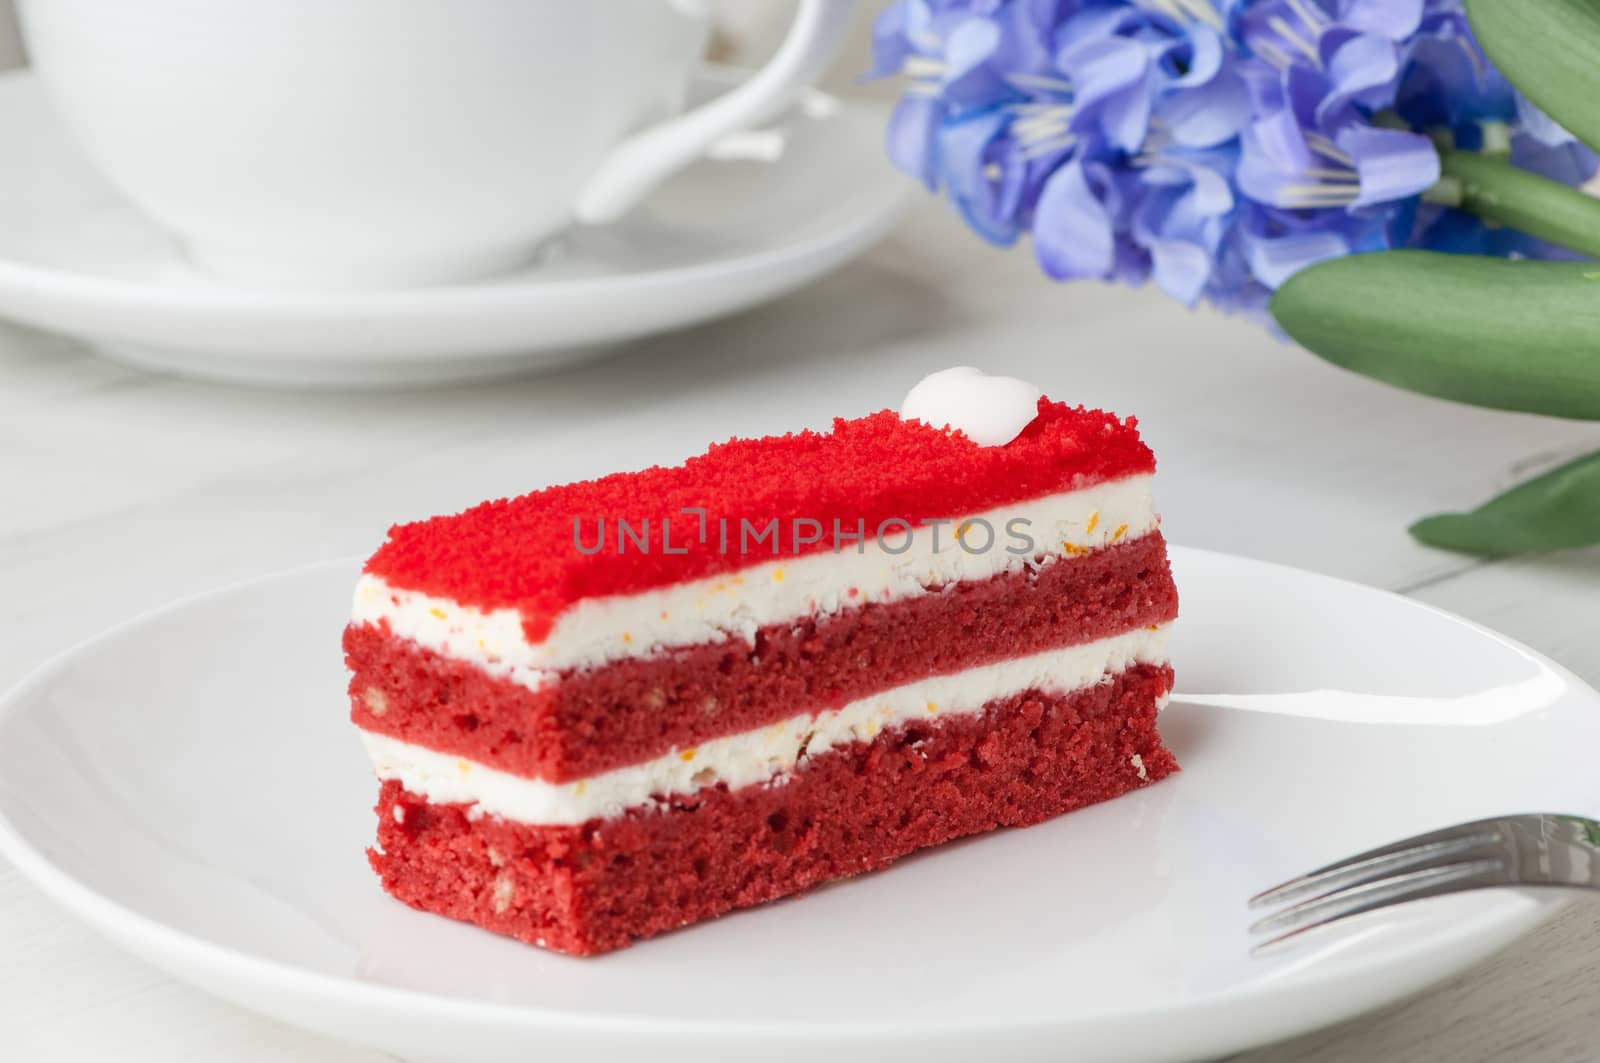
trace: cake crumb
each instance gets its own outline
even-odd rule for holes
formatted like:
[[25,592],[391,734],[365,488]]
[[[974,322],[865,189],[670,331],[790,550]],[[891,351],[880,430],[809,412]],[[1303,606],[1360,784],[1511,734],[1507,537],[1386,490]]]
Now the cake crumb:
[[393,818],[397,824],[404,824],[405,820],[405,809],[403,805],[397,804],[393,808]]
[[380,717],[386,713],[388,707],[387,698],[384,692],[376,687],[368,687],[363,698],[366,707],[373,716]]
[[498,868],[503,867],[505,862],[502,854],[495,847],[491,846],[487,848],[487,855],[491,866]]
[[491,899],[494,910],[497,914],[504,914],[510,907],[514,891],[514,885],[510,876],[505,873],[500,873],[494,880]]
[[1130,762],[1135,769],[1140,780],[1143,781],[1148,781],[1148,773],[1142,758],[1141,754],[1135,754],[1130,758]]

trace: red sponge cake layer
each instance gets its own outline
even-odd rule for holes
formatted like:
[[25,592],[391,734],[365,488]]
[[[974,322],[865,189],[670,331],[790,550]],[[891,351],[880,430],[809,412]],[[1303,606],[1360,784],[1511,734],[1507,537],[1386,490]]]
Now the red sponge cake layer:
[[357,726],[532,778],[566,782],[788,718],[800,711],[829,709],[924,676],[957,672],[976,665],[1096,640],[1172,620],[1178,603],[1159,532],[1079,557],[953,585],[936,593],[763,628],[752,642],[737,637],[568,673],[538,691],[418,646],[372,625],[352,626],[344,636],[354,720]]
[[573,826],[535,826],[469,813],[465,806],[433,804],[390,780],[380,793],[378,845],[369,856],[387,891],[408,904],[573,955],[602,952],[699,920],[794,893],[831,880],[879,868],[918,849],[1003,826],[1026,826],[1159,780],[1177,768],[1155,731],[1156,707],[1173,682],[1169,668],[1139,665],[1104,683],[1065,695],[1026,693],[990,704],[984,712],[882,731],[875,739],[816,755],[782,785],[718,788]]

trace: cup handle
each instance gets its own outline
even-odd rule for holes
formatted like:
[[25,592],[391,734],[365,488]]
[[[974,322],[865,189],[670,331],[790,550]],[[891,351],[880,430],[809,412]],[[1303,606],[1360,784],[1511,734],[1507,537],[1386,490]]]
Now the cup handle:
[[780,47],[767,64],[742,85],[701,106],[630,136],[612,149],[579,196],[574,209],[575,219],[584,224],[606,224],[623,215],[670,175],[702,156],[705,150],[724,135],[755,126],[776,116],[823,73],[846,33],[854,0],[800,0],[797,15]]

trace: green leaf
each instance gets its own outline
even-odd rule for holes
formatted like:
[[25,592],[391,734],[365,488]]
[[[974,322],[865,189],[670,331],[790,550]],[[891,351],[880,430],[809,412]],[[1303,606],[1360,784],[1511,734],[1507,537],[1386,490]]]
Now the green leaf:
[[1470,512],[1430,516],[1413,525],[1410,532],[1424,543],[1458,551],[1499,555],[1544,552],[1600,543],[1600,450],[1516,487]]
[[1466,0],[1465,11],[1480,46],[1502,73],[1529,99],[1589,146],[1600,150],[1600,63],[1600,4],[1592,0]]
[[1353,255],[1330,260],[1298,272],[1275,293],[1270,310],[1284,330],[1307,349],[1335,364],[1403,388],[1475,405],[1579,419],[1600,419],[1600,264],[1532,261],[1402,250]]
[[1600,258],[1600,199],[1558,182],[1512,165],[1504,159],[1469,152],[1453,151],[1441,155],[1441,174],[1458,182],[1461,208],[1483,218],[1592,257]]

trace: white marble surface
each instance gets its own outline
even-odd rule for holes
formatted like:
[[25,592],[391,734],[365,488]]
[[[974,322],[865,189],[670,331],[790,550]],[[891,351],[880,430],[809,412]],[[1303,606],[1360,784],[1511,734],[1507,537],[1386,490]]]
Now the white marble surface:
[[23,58],[23,49],[13,3],[9,0],[0,0],[0,70],[20,64]]
[[[897,403],[909,384],[931,369],[964,362],[1034,380],[1056,396],[1138,413],[1162,460],[1157,492],[1173,539],[1291,563],[1403,591],[1507,631],[1599,682],[1600,550],[1492,564],[1421,548],[1403,534],[1407,517],[1473,503],[1521,477],[1600,444],[1595,427],[1480,411],[1403,394],[1339,372],[1241,322],[1188,311],[1155,295],[1087,285],[1060,288],[1036,275],[1026,254],[988,251],[934,204],[923,203],[892,238],[855,265],[784,301],[718,324],[640,344],[597,365],[542,378],[431,393],[305,394],[241,391],[144,375],[101,361],[73,343],[0,324],[0,679],[7,686],[44,657],[128,615],[228,581],[373,548],[388,523],[559,480],[688,455],[714,437],[794,428]],[[0,872],[0,1059],[214,1060],[355,1063],[376,1055],[309,1037],[212,1000],[122,955],[66,918],[7,867]],[[1425,998],[1299,1041],[1243,1056],[1254,1063],[1379,1059],[1559,1061],[1591,1058],[1600,1030],[1600,1001],[1579,988],[1599,975],[1597,916],[1578,906],[1534,937]]]

